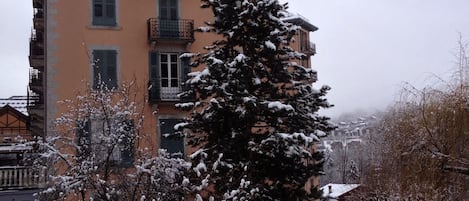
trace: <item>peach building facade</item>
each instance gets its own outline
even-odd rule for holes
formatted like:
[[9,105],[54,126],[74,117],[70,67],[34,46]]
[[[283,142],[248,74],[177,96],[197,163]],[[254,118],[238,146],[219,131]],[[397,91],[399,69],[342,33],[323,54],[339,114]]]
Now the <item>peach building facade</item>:
[[[33,0],[34,13],[34,29],[30,42],[30,62],[33,80],[30,84],[31,97],[36,101],[28,110],[32,116],[32,126],[36,126],[35,135],[51,135],[53,121],[65,111],[64,107],[59,105],[58,101],[75,98],[79,92],[85,91],[87,87],[95,89],[98,79],[102,80],[107,86],[118,89],[125,82],[135,82],[138,87],[139,105],[143,106],[145,119],[144,128],[151,138],[143,140],[154,154],[160,148],[165,148],[172,152],[182,151],[187,153],[189,151],[184,145],[184,139],[164,139],[161,133],[172,132],[172,126],[180,119],[184,118],[186,114],[175,109],[174,104],[180,101],[176,94],[183,90],[183,81],[187,73],[191,70],[188,66],[189,61],[179,59],[180,54],[191,52],[204,52],[204,47],[219,37],[213,34],[193,32],[193,29],[212,19],[212,12],[208,9],[201,9],[199,0]],[[300,16],[289,16],[286,20],[302,27],[291,47],[307,55],[307,59],[299,61],[302,65],[310,67],[310,57],[316,53],[314,44],[310,42],[309,33],[317,30],[316,27]]]

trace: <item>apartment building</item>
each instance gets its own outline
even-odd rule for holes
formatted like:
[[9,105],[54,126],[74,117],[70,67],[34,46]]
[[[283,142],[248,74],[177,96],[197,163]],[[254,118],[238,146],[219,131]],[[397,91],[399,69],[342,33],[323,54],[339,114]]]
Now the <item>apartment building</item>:
[[[159,134],[171,130],[177,119],[183,118],[185,114],[174,109],[174,103],[179,101],[177,95],[182,89],[182,83],[190,69],[188,60],[180,60],[179,55],[188,52],[204,52],[203,47],[209,44],[217,38],[215,34],[199,33],[192,31],[196,27],[203,26],[205,21],[211,20],[211,12],[206,9],[200,9],[200,1],[164,0],[141,0],[137,2],[130,0],[89,0],[77,1],[55,0],[33,0],[34,14],[34,27],[30,41],[30,98],[33,103],[28,109],[31,116],[31,123],[34,135],[46,135],[51,132],[52,122],[65,110],[56,102],[76,97],[78,91],[84,91],[87,82],[91,88],[97,87],[98,77],[109,87],[118,89],[121,83],[134,81],[141,86],[140,96],[147,97],[147,102],[138,103],[145,106],[146,127],[155,135],[148,141],[155,151],[161,146],[178,145],[179,147],[165,147],[171,150],[184,149],[183,142],[164,141]],[[316,27],[300,16],[292,15],[284,20],[300,25],[302,29],[292,46],[307,55],[307,59],[300,61],[304,66],[310,66],[309,56],[315,55],[315,45],[309,41],[309,32],[316,31]]]
[[[183,90],[183,82],[190,71],[189,60],[179,58],[181,54],[189,52],[204,52],[204,47],[219,37],[214,34],[193,32],[194,28],[202,26],[213,17],[209,9],[200,9],[200,1],[196,0],[68,0],[32,0],[34,9],[34,28],[30,41],[30,63],[31,69],[30,96],[34,103],[28,108],[34,135],[44,136],[53,134],[53,121],[67,110],[58,101],[75,98],[80,91],[97,88],[99,80],[103,81],[107,87],[118,89],[124,82],[135,82],[139,87],[138,96],[143,98],[137,104],[144,107],[143,115],[145,116],[144,132],[151,134],[149,138],[144,140],[149,152],[156,153],[159,148],[164,148],[171,152],[189,152],[182,138],[165,138],[161,134],[172,132],[175,124],[187,114],[175,109],[174,104],[180,101],[177,94]],[[309,33],[318,29],[301,16],[292,15],[284,20],[302,26],[292,47],[306,54],[307,58],[300,61],[302,65],[310,67],[310,57],[316,53],[315,45],[309,41]]]

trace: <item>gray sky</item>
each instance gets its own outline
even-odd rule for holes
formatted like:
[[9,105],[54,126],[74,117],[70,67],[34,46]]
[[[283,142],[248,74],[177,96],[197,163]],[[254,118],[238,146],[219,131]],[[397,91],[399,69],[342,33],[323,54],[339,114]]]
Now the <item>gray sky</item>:
[[6,98],[15,95],[26,95],[28,79],[29,65],[28,57],[29,53],[29,40],[32,24],[32,0],[2,0],[1,4],[2,12],[0,12],[0,92],[0,98]]
[[[312,59],[313,66],[318,72],[320,85],[326,84],[331,86],[332,90],[327,96],[330,102],[336,105],[333,109],[329,109],[326,113],[335,116],[345,112],[351,112],[361,109],[383,109],[395,98],[399,89],[406,81],[420,87],[432,73],[447,78],[453,68],[454,57],[452,56],[460,33],[469,41],[469,1],[465,0],[311,0],[289,0],[291,12],[302,14],[320,29],[311,34],[312,41],[316,43],[318,52]],[[28,74],[28,41],[31,29],[32,19],[32,0],[2,0],[3,10],[0,14],[0,86],[0,97],[4,98],[13,95],[22,95],[26,93]]]
[[315,0],[289,0],[290,10],[300,13],[314,24],[319,27],[318,31],[311,34],[312,41],[316,43],[318,52],[312,59],[313,66],[318,72],[319,84],[331,85],[332,89],[328,96],[329,101],[336,106],[325,113],[335,115],[345,112],[352,112],[359,109],[383,109],[397,98],[398,92],[405,81],[415,86],[422,87],[433,73],[447,79],[454,68],[454,58],[453,53],[456,49],[459,32],[469,42],[469,0]]

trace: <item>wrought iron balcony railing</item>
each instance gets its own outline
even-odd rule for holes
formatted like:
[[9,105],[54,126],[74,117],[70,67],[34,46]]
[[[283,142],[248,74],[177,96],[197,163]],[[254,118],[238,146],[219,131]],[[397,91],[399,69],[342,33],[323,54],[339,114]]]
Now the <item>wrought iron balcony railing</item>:
[[148,91],[149,95],[149,101],[150,103],[154,103],[162,101],[179,101],[180,99],[177,95],[182,92],[182,88],[180,87],[161,87],[160,83],[160,79],[151,79],[149,83]]
[[193,20],[181,19],[174,20],[170,19],[149,18],[147,22],[148,28],[148,40],[150,43],[154,42],[165,41],[169,41],[176,42],[180,41],[185,42],[190,42],[194,41],[194,24]]

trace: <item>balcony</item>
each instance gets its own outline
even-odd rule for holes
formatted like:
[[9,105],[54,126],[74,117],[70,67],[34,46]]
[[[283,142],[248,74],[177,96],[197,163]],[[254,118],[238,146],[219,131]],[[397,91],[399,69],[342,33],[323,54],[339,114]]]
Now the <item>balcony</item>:
[[29,115],[30,116],[32,120],[42,120],[44,115],[44,108],[43,104],[36,103],[35,105],[28,107],[28,111]]
[[41,106],[34,106],[36,107],[28,108],[28,112],[30,117],[30,120],[29,129],[31,133],[31,136],[35,137],[37,136],[44,137],[44,123],[45,125],[44,118],[44,108]]
[[41,72],[35,69],[31,69],[29,72],[29,87],[34,93],[39,94],[43,94],[43,76]]
[[318,80],[318,76],[317,71],[313,71],[311,76],[312,82],[317,82]]
[[155,103],[163,101],[169,101],[167,102],[174,101],[179,101],[180,99],[178,95],[178,94],[182,92],[182,88],[180,87],[160,87],[160,83],[159,79],[152,79],[149,83],[148,91],[149,95],[149,102],[151,103]]
[[33,0],[33,8],[45,8],[43,7],[44,3],[44,0]]
[[44,127],[45,121],[44,123],[45,112],[43,96],[43,93],[35,93],[32,89],[28,90],[28,101],[27,110],[29,114],[30,119],[29,120],[29,128],[33,136],[43,136],[44,134]]
[[187,43],[194,41],[193,23],[194,24],[193,20],[180,19],[176,20],[168,20],[155,18],[151,18],[147,20],[148,32],[148,39],[149,43],[162,42],[183,43]]
[[40,188],[45,186],[45,175],[44,171],[36,171],[31,167],[19,166],[0,166],[0,190],[15,189],[23,189]]
[[34,29],[39,30],[44,30],[44,16],[43,9],[34,9],[34,14],[33,23]]
[[38,35],[34,32],[33,33],[30,40],[30,53],[29,58],[30,66],[39,70],[42,70],[44,66],[44,45],[42,36]]
[[311,42],[312,43],[302,42],[300,46],[300,49],[302,53],[309,55],[315,55],[316,53],[316,44]]

